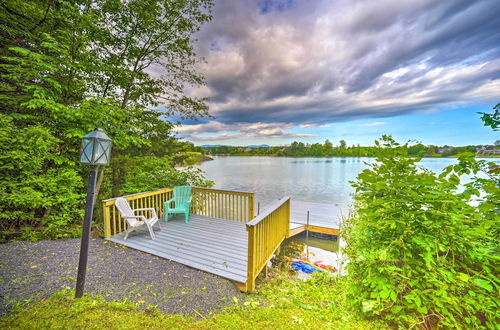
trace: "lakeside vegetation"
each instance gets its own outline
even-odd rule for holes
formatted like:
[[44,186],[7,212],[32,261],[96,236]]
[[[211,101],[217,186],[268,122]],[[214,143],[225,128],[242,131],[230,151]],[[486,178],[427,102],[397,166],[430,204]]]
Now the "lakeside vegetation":
[[[345,252],[349,260],[347,267],[347,294],[352,307],[368,317],[381,318],[392,324],[406,328],[416,326],[427,329],[442,327],[447,328],[495,328],[498,320],[497,312],[499,308],[497,267],[499,243],[500,169],[495,163],[475,160],[473,153],[460,154],[457,164],[448,166],[439,175],[418,165],[419,157],[409,157],[392,138],[385,136],[378,142],[381,154],[369,168],[362,171],[352,184],[356,190],[354,198],[354,214],[346,220],[343,234],[347,243]],[[471,175],[471,181],[464,184],[464,175]],[[464,190],[458,189],[463,184]]]

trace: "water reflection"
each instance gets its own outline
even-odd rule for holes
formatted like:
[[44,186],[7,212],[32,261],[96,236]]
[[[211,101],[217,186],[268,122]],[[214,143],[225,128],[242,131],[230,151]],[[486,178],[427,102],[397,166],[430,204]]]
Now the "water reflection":
[[296,164],[313,163],[331,163],[334,161],[330,159],[326,159],[324,160],[295,160],[290,163],[292,163]]
[[[205,162],[199,167],[207,173],[207,178],[214,181],[216,188],[232,189],[252,192],[256,193],[256,203],[261,202],[261,207],[284,196],[289,196],[298,200],[314,202],[339,204],[345,206],[351,203],[354,191],[349,182],[355,179],[360,172],[373,162],[375,158],[365,157],[301,158],[279,157],[247,157],[215,156],[213,161]],[[455,158],[424,158],[419,164],[435,172],[439,172],[445,167],[456,162]],[[500,159],[495,161],[500,163]]]
[[305,232],[300,234],[285,240],[284,244],[290,244],[291,242],[303,244],[303,245],[318,248],[327,251],[333,252],[337,252],[339,247],[338,240],[334,236],[330,236],[330,238],[326,238],[325,236],[319,237],[315,236],[312,232],[307,239]]

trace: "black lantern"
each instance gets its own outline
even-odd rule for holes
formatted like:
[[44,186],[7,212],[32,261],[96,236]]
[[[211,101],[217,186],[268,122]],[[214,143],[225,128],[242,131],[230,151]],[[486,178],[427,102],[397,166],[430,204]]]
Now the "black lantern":
[[112,141],[101,129],[97,128],[95,130],[89,133],[82,138],[82,144],[80,156],[80,162],[93,165],[108,165],[109,163],[111,151]]
[[102,130],[97,128],[83,137],[80,155],[80,163],[91,164],[90,174],[87,192],[83,227],[82,232],[81,244],[77,278],[75,297],[80,299],[83,295],[86,273],[91,227],[95,197],[95,189],[97,176],[96,165],[104,166],[109,164],[111,151],[112,141]]

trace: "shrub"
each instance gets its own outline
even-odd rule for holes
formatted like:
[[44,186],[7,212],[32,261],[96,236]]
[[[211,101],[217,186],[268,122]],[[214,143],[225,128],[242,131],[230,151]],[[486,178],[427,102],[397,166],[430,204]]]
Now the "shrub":
[[[461,156],[459,164],[448,167],[440,176],[415,164],[421,159],[406,156],[406,148],[393,148],[399,146],[390,137],[384,136],[378,145],[382,147],[381,155],[371,167],[360,173],[353,185],[356,190],[354,206],[357,212],[346,222],[345,236],[347,243],[345,252],[349,259],[347,270],[349,300],[354,310],[367,317],[380,317],[399,326],[478,328],[495,328],[499,304],[497,271],[495,265],[498,248],[497,232],[499,191],[498,182],[498,169],[494,170],[487,163],[475,161],[471,155]],[[483,177],[476,177],[460,189],[460,177],[465,174],[477,174],[483,171]]]
[[71,237],[76,236],[71,227],[82,217],[81,205],[83,198],[79,192],[83,186],[81,178],[71,162],[60,156],[58,145],[59,140],[50,134],[48,130],[39,126],[30,126],[23,129],[19,129],[13,125],[7,116],[0,115],[0,178],[0,241],[15,238],[27,240],[36,240],[42,238],[52,238]]

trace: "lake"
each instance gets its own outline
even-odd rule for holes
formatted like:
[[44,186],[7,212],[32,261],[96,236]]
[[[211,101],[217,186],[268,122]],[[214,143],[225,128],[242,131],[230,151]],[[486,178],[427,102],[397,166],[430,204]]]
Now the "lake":
[[[374,158],[364,157],[303,158],[279,157],[266,157],[214,156],[214,160],[202,163],[199,167],[205,171],[207,178],[215,182],[215,188],[255,192],[256,205],[260,202],[261,207],[286,195],[297,200],[324,203],[331,203],[344,207],[348,206],[352,201],[352,195],[354,190],[348,182],[355,179],[360,172],[367,167],[366,163],[374,162]],[[435,172],[439,172],[445,167],[458,161],[454,158],[424,158],[419,164]],[[496,158],[495,162],[500,163]]]

